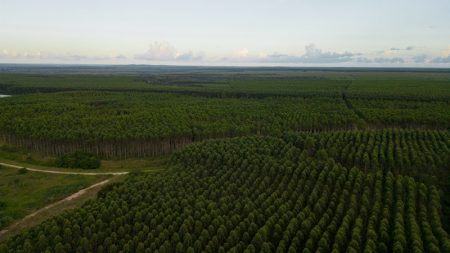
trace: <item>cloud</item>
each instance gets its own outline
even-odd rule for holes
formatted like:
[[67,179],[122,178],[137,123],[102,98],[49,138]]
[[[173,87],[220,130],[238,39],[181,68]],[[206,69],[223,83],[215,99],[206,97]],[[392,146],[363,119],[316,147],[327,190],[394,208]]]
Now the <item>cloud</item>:
[[164,41],[158,42],[160,41],[156,41],[149,45],[149,49],[145,53],[141,54],[137,54],[134,58],[137,60],[156,61],[195,61],[202,60],[203,56],[200,54],[195,54],[191,51],[183,53],[178,52],[174,46],[168,42]]
[[403,48],[396,47],[392,47],[386,50],[382,51],[382,53],[386,56],[392,56],[398,54],[402,52],[411,51],[416,49],[416,47],[412,46],[408,46]]
[[5,59],[37,59],[41,58],[46,57],[45,54],[44,54],[39,51],[31,51],[20,52],[12,51],[5,49],[4,48],[0,54],[0,58]]
[[[326,51],[319,48],[312,44],[305,46],[304,53],[299,55],[282,53],[277,52],[269,54],[260,53],[258,54],[252,54],[245,48],[241,49],[234,53],[232,57],[225,57],[221,59],[222,62],[233,63],[246,63],[279,64],[341,64],[380,65],[418,64],[423,63],[430,63],[426,55],[408,56],[403,56],[387,55],[383,57],[368,57],[362,54],[348,51],[340,52]],[[388,51],[410,51],[415,49],[412,45],[404,48],[392,48]],[[438,59],[435,61],[446,61],[446,59]]]
[[395,57],[391,58],[375,58],[371,61],[374,63],[385,63],[396,64],[403,63],[406,61],[402,58],[398,57]]
[[243,48],[239,50],[235,53],[237,57],[241,58],[245,58],[249,56],[249,50],[247,48]]
[[160,42],[156,41],[151,44],[150,44],[148,49],[145,53],[136,55],[135,58],[141,60],[159,60],[161,61],[172,60],[176,58],[177,51],[176,50],[170,43],[164,41]]
[[4,50],[0,51],[0,59],[4,59],[9,57],[10,55],[9,51],[6,49],[2,49]]
[[356,54],[348,52],[339,53],[335,52],[324,52],[313,44],[310,44],[305,47],[306,52],[305,53],[301,58],[304,62],[309,62],[318,63],[322,62],[329,63],[346,62],[351,61],[354,56],[358,55],[360,54]]
[[443,52],[443,54],[444,56],[434,58],[429,62],[436,63],[440,63],[438,64],[446,63],[450,63],[450,46],[448,46],[448,49]]
[[[269,53],[265,52],[253,52],[244,47],[233,52],[223,57],[217,56],[209,56],[202,53],[197,53],[192,51],[180,52],[172,44],[164,42],[154,42],[150,44],[148,49],[145,53],[128,56],[121,54],[106,56],[96,56],[73,53],[51,53],[39,51],[25,51],[19,52],[7,49],[0,49],[0,61],[14,63],[73,63],[77,64],[90,63],[108,63],[115,64],[142,63],[145,61],[155,64],[191,64],[232,65],[238,64],[249,65],[280,65],[299,66],[303,65],[354,66],[382,66],[397,65],[413,66],[422,64],[450,64],[450,48],[443,50],[441,55],[435,55],[434,58],[425,54],[415,54],[407,51],[416,50],[413,46],[398,48],[393,47],[387,50],[392,54],[386,55],[373,54],[364,54],[348,51],[327,51],[317,47],[313,44],[306,45],[303,53],[299,54],[276,52]],[[402,49],[405,53],[399,53]]]
[[405,63],[405,60],[403,58],[399,57],[391,57],[393,58],[385,57],[369,58],[363,57],[359,57],[355,59],[355,62],[360,63],[367,63],[386,64],[400,64]]
[[119,60],[124,60],[128,59],[125,55],[121,54],[115,57],[114,58],[114,59]]
[[[348,62],[352,61],[354,56],[361,55],[356,53],[346,52],[332,52],[324,51],[318,48],[314,44],[310,44],[305,47],[305,53],[301,55],[289,54],[278,53],[266,54],[260,54],[255,56],[250,54],[248,50],[244,49],[240,51],[239,58],[234,60],[246,61],[251,62],[276,63],[303,63],[307,64],[314,63],[341,63]],[[230,60],[229,58],[225,58],[226,60]]]
[[388,50],[393,51],[410,51],[415,49],[415,47],[413,46],[408,46],[404,48],[400,48],[392,47]]
[[432,63],[440,63],[438,64],[446,63],[450,63],[450,55],[446,56],[448,57],[437,57],[431,60]]
[[85,62],[108,61],[118,61],[124,60],[127,58],[123,55],[111,56],[88,56],[79,54],[67,53],[50,53],[38,51],[30,51],[18,52],[11,50],[3,49],[0,53],[0,59],[16,61],[34,61],[38,60],[45,61],[75,62]]
[[198,61],[203,59],[203,55],[197,54],[195,54],[191,51],[188,52],[183,54],[177,55],[175,59],[177,60],[184,61]]
[[372,63],[372,60],[368,58],[364,57],[359,57],[355,59],[355,62],[360,63]]
[[427,62],[427,56],[425,55],[418,55],[413,57],[412,56],[412,60],[415,62],[413,63],[423,63]]

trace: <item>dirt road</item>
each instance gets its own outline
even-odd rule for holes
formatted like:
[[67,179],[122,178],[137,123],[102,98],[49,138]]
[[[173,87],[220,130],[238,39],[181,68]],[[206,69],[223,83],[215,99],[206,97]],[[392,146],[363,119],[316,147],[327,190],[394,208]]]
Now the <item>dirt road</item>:
[[111,179],[112,178],[110,178],[92,185],[77,192],[63,199],[46,206],[32,213],[17,221],[10,225],[6,228],[0,231],[0,238],[10,230],[14,229],[15,227],[19,226],[24,223],[26,223],[35,216],[40,213],[52,208],[65,202],[68,202],[79,197],[83,195],[90,190],[97,187],[107,184]]
[[63,171],[49,170],[39,169],[29,168],[21,166],[11,164],[3,163],[0,162],[0,166],[15,168],[19,169],[24,168],[30,171],[46,173],[58,174],[77,175],[86,175],[90,176],[107,175],[124,175],[130,173],[125,171],[119,172],[73,172]]
[[[6,228],[0,231],[0,239],[4,235],[9,231],[26,223],[31,219],[37,215],[56,206],[75,199],[83,195],[93,188],[99,187],[108,183],[113,178],[110,178],[103,181],[94,184],[68,196],[63,199],[48,205],[28,215],[21,219],[16,221],[10,225]],[[130,173],[125,171],[117,172],[74,172],[64,171],[48,170],[31,168],[0,162],[0,166],[10,167],[13,168],[20,169],[24,168],[29,171],[45,173],[57,174],[78,175],[96,176],[107,175],[117,176],[118,175],[124,175]]]

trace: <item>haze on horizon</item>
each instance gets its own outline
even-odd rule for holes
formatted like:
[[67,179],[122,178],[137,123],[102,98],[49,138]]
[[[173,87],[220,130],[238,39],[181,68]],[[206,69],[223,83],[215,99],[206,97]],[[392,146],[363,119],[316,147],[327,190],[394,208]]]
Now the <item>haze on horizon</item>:
[[13,0],[0,0],[0,63],[115,64],[233,65],[264,66],[332,66],[423,67],[450,67],[450,0],[438,0],[359,1],[305,0],[245,0],[215,1],[197,0],[185,1],[177,0],[155,1],[131,0],[127,1],[107,0],[90,1],[86,0],[66,1],[47,0],[37,1]]

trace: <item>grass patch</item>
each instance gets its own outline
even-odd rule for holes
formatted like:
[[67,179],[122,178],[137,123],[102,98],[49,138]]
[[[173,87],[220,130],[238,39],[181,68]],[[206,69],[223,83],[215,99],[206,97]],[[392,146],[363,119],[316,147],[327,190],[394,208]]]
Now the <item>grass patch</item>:
[[33,211],[51,203],[79,190],[89,186],[107,177],[103,176],[88,176],[51,174],[35,172],[19,169],[9,168],[1,165],[0,170],[0,228],[4,228],[12,222],[23,217]]

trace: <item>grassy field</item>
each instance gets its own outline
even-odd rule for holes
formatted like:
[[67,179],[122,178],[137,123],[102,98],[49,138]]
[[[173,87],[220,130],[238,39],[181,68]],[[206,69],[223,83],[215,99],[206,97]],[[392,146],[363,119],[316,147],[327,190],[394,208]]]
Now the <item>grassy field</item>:
[[56,201],[64,197],[80,190],[106,178],[105,176],[90,176],[68,175],[61,175],[33,172],[0,166],[0,219],[0,228],[3,228],[15,220],[22,218],[29,213],[46,205]]

